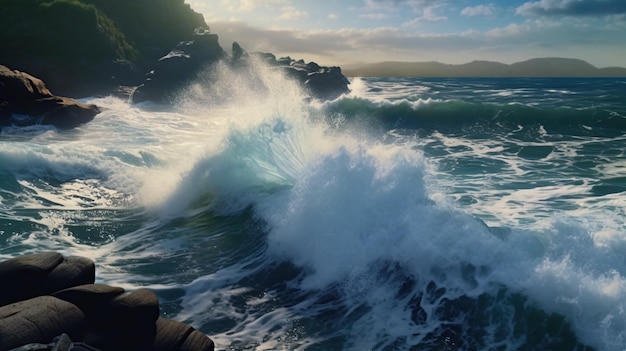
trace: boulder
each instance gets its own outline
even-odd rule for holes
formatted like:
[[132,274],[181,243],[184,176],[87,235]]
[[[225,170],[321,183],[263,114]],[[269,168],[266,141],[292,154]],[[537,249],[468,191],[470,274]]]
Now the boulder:
[[10,303],[52,293],[59,290],[73,286],[93,283],[95,279],[95,265],[91,260],[81,257],[74,256],[64,257],[60,253],[50,252],[25,255],[0,262],[0,280],[4,288],[0,290],[0,306]]
[[349,92],[348,86],[349,82],[347,78],[342,73],[340,67],[324,67],[316,70],[308,71],[306,80],[304,82],[305,88],[309,90],[313,96],[321,100],[333,100],[340,96]]
[[80,308],[88,317],[93,316],[102,316],[105,312],[101,311],[108,308],[109,303],[116,297],[124,293],[124,289],[119,287],[115,287],[103,284],[87,284],[72,287],[58,291],[52,294],[53,296],[73,304]]
[[303,60],[295,60],[289,57],[285,57],[277,59],[272,53],[254,53],[256,57],[273,67],[283,70],[288,76],[293,78],[301,84],[301,85],[309,94],[313,98],[321,100],[332,100],[342,95],[350,92],[349,86],[350,82],[343,74],[340,67],[329,67],[321,66],[314,62],[307,63]]
[[96,265],[87,258],[72,256],[64,257],[54,251],[21,256],[0,262],[0,282],[4,288],[0,293],[0,301],[4,306],[0,308],[0,350],[19,349],[14,351],[39,350],[133,351],[138,350],[182,351],[214,351],[213,341],[206,335],[183,323],[161,318],[158,298],[151,290],[143,289],[126,292],[123,288],[94,283]]
[[22,126],[37,124],[47,124],[62,128],[71,128],[90,121],[100,112],[99,108],[92,104],[84,104],[67,97],[61,97],[53,95],[41,79],[32,76],[27,73],[22,72],[0,65],[0,126],[12,124]]
[[78,307],[68,302],[49,296],[40,296],[32,299],[22,301],[0,307],[0,350],[7,350],[31,343],[48,343],[56,336],[66,332],[70,337],[78,339],[82,337],[85,316]]
[[157,297],[152,291],[141,289],[115,297],[96,311],[88,316],[89,323],[83,341],[88,344],[103,350],[151,350],[156,336],[156,322],[159,315],[159,305]]
[[212,340],[204,334],[199,332],[192,327],[186,324],[168,319],[163,318],[159,318],[156,323],[157,330],[153,350],[156,351],[210,351],[214,350],[214,344]]

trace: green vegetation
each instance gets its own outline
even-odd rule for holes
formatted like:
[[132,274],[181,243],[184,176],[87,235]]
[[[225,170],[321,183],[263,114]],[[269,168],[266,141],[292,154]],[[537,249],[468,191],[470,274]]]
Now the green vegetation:
[[157,59],[163,56],[180,41],[192,39],[195,27],[207,27],[202,15],[195,12],[182,0],[0,0],[0,63],[12,68],[28,72],[49,82],[53,91],[67,88],[72,93],[72,83],[78,88],[78,80],[106,80],[132,69],[137,75],[142,75],[148,71]]
[[0,59],[4,62],[43,56],[44,55],[53,59],[71,59],[77,56],[90,59],[135,59],[137,52],[131,47],[123,33],[118,30],[113,21],[91,4],[86,4],[78,0],[56,0],[52,1],[32,0],[3,0],[4,11],[0,23],[0,44],[4,50]]
[[191,39],[195,28],[207,26],[202,15],[195,12],[182,0],[79,0],[84,3],[92,5],[108,16],[119,30],[124,33],[130,45],[135,49],[139,56],[137,58],[140,64],[146,61],[151,63],[165,54],[180,41]]

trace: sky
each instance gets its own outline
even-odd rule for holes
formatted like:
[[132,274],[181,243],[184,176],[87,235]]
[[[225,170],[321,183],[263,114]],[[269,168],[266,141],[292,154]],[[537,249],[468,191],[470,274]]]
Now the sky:
[[582,59],[598,67],[620,66],[626,68],[626,0],[503,0],[499,1],[479,0],[185,0],[197,12],[202,13],[212,32],[218,35],[221,46],[229,51],[233,41],[237,41],[246,51],[262,51],[326,65],[341,65],[385,61],[437,61],[454,65],[479,60],[497,61],[508,64],[538,57],[565,57]]

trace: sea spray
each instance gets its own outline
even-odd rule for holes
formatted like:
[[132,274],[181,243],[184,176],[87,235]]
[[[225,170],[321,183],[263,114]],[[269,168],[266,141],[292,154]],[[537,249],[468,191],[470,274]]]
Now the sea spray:
[[0,152],[0,233],[2,256],[47,249],[92,257],[97,263],[98,281],[131,288],[150,287],[159,295],[163,315],[190,323],[216,340],[219,349],[363,350],[584,349],[583,343],[604,351],[624,349],[624,198],[624,107],[615,103],[612,80],[598,88],[594,82],[579,80],[568,89],[549,80],[500,80],[356,79],[353,94],[325,104],[306,100],[290,81],[269,67],[253,66],[240,70],[221,65],[183,93],[173,108],[149,104],[132,105],[112,97],[93,99],[105,109],[94,121],[72,131],[3,129]]
[[[254,112],[242,105],[228,117],[241,117],[227,123],[228,129],[218,147],[199,158],[181,178],[180,184],[163,208],[171,215],[194,217],[200,215],[243,216],[249,207],[261,226],[245,237],[267,236],[267,252],[262,245],[245,262],[213,272],[188,284],[180,317],[195,319],[198,326],[214,332],[216,339],[237,347],[271,348],[286,344],[293,348],[303,348],[317,344],[321,338],[330,338],[329,348],[360,349],[364,348],[387,349],[420,345],[425,348],[471,349],[501,346],[507,348],[577,346],[576,340],[568,331],[568,320],[578,330],[578,322],[570,309],[555,308],[544,302],[560,298],[564,284],[547,290],[535,287],[553,257],[558,260],[559,244],[545,240],[545,233],[522,230],[494,231],[477,218],[462,212],[446,201],[436,201],[437,182],[426,180],[434,172],[409,135],[389,134],[386,142],[355,138],[345,133],[331,132],[311,121],[300,100],[284,101],[269,90],[262,93],[265,105],[254,99]],[[536,314],[543,315],[547,323],[539,325],[540,334],[532,334],[524,319]],[[337,320],[317,329],[310,323],[321,314],[331,314]],[[231,326],[221,334],[221,327],[212,318]],[[342,324],[350,325],[341,332],[332,331]],[[296,267],[284,269],[285,259]],[[198,309],[214,313],[196,315]],[[265,277],[277,275],[270,284]],[[331,297],[324,297],[323,291],[330,291]],[[323,307],[315,305],[324,300]]]

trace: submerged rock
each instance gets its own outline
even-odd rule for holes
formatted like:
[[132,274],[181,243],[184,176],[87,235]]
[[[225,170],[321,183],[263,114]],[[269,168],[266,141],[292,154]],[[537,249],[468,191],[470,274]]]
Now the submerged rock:
[[62,128],[71,128],[90,121],[100,112],[99,108],[92,104],[84,104],[70,98],[53,95],[42,80],[32,76],[27,73],[11,69],[0,64],[0,125],[13,125],[24,126],[38,124],[47,124]]

